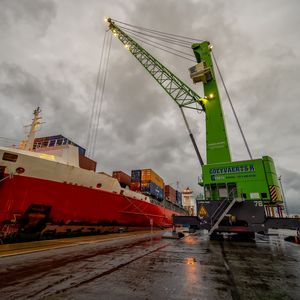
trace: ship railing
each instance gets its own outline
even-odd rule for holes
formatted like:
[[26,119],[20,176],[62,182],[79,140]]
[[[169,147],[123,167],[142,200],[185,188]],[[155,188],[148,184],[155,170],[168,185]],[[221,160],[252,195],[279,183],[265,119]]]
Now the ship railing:
[[60,146],[69,145],[67,144],[72,144],[72,142],[66,138],[60,138],[56,139],[44,140],[35,142],[33,147],[34,149],[55,147]]
[[0,146],[4,147],[13,148],[19,148],[20,142],[19,140],[9,138],[1,137],[0,138]]
[[[33,148],[36,149],[41,148],[45,148],[59,146],[64,146],[70,144],[72,144],[72,142],[66,138],[57,138],[59,139],[55,139],[42,141],[35,142]],[[21,141],[19,140],[9,138],[1,137],[0,138],[0,146],[14,148],[19,148],[21,143]]]

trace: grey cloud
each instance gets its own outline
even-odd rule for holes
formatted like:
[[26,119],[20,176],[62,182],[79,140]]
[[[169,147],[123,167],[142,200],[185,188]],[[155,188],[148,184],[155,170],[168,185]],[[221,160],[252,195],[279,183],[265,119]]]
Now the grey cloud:
[[[24,34],[33,33],[37,35],[37,36],[41,36],[45,34],[45,32],[56,14],[56,8],[54,2],[50,0],[33,0],[19,1],[1,0],[0,3],[1,10],[0,11],[0,22],[2,31],[7,30],[15,29],[19,30]],[[10,32],[13,33],[14,31]]]
[[278,168],[279,173],[282,177],[281,178],[283,188],[288,208],[290,213],[300,213],[299,196],[299,190],[300,174],[296,172],[282,168]]
[[[214,45],[214,51],[236,108],[254,156],[259,157],[264,154],[272,155],[279,170],[288,183],[285,189],[292,210],[299,208],[296,196],[300,189],[297,185],[299,181],[299,124],[298,120],[299,102],[299,45],[297,29],[300,25],[298,16],[299,6],[298,1],[290,1],[288,6],[282,1],[221,1],[114,1],[89,1],[89,5],[84,1],[1,1],[0,22],[1,47],[0,52],[0,135],[20,139],[24,133],[22,126],[30,121],[32,110],[39,104],[43,110],[44,124],[40,135],[61,133],[85,146],[99,59],[99,43],[103,38],[105,27],[101,22],[104,15],[133,24],[166,32],[210,40]],[[125,50],[120,42],[113,39],[110,61],[95,158],[99,163],[99,169],[109,172],[115,169],[121,169],[128,172],[135,168],[152,167],[168,182],[180,181],[181,187],[190,186],[198,193],[197,177],[202,174],[179,111],[173,101],[158,85],[135,59]],[[148,50],[181,79],[201,94],[201,86],[191,84],[187,69],[194,63],[184,61],[144,44]],[[223,97],[223,104],[230,143],[234,159],[248,159],[227,100]],[[202,115],[186,111],[197,141],[204,157],[205,128]],[[220,92],[224,96],[224,91],[219,83]]]

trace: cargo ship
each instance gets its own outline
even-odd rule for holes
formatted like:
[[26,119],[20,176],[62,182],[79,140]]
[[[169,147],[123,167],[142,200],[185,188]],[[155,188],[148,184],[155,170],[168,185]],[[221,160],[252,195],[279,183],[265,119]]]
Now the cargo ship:
[[96,162],[86,156],[83,148],[61,135],[41,138],[34,137],[40,124],[40,111],[38,107],[34,112],[34,116],[27,139],[22,142],[18,147],[0,147],[0,236],[2,240],[9,240],[16,236],[37,235],[47,232],[60,230],[69,231],[75,229],[81,231],[101,232],[114,231],[119,228],[140,227],[168,227],[172,225],[172,215],[185,215],[185,211],[180,203],[164,197],[164,183],[160,177],[155,179],[151,178],[159,175],[149,169],[143,170],[134,170],[131,177],[120,171],[114,172],[112,176],[103,172],[96,172]]

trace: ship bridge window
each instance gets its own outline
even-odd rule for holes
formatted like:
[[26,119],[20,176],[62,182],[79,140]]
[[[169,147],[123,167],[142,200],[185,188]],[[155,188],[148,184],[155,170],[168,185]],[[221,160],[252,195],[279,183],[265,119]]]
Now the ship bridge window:
[[17,161],[18,155],[12,153],[4,152],[2,159],[6,161],[15,162]]

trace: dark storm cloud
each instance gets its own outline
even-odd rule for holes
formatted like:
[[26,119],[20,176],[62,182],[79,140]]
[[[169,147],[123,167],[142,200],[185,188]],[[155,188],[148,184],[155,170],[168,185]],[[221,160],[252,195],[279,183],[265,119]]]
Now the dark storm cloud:
[[[68,119],[68,116],[78,115],[78,108],[72,103],[72,99],[65,101],[65,99],[74,96],[74,91],[73,86],[65,82],[56,81],[51,78],[46,78],[40,79],[25,71],[20,66],[3,63],[0,66],[0,91],[1,97],[0,106],[2,126],[10,137],[19,139],[23,138],[24,132],[23,128],[24,122],[30,122],[30,118],[27,112],[38,106],[48,108],[46,115],[48,119],[57,121],[59,125],[54,129],[63,132],[72,132],[76,128],[80,127],[81,121],[75,118]],[[55,134],[51,126],[45,131],[49,134]],[[20,122],[20,126],[11,127],[12,120],[17,124]]]
[[[300,108],[298,83],[300,75],[299,57],[300,47],[296,29],[300,26],[298,17],[299,5],[297,1],[264,1],[141,1],[55,1],[6,1],[0,0],[1,7],[0,14],[0,120],[1,136],[22,139],[24,134],[22,126],[30,122],[32,110],[38,105],[42,106],[45,124],[41,134],[63,134],[85,146],[100,54],[99,49],[106,28],[102,20],[105,15],[129,23],[166,32],[210,40],[214,46],[214,51],[254,156],[259,157],[266,154],[272,155],[284,181],[286,198],[290,200],[289,205],[294,211],[298,206],[296,194],[300,192],[299,184],[299,129],[298,112]],[[197,177],[202,174],[179,111],[173,101],[126,50],[115,37],[112,41],[111,53],[95,157],[99,164],[99,169],[109,172],[115,169],[129,171],[136,168],[151,167],[175,186],[179,179],[181,187],[190,186],[198,192]],[[148,50],[181,79],[201,94],[201,85],[192,85],[187,70],[194,63],[185,61],[145,45]],[[227,100],[223,96],[223,104],[229,139],[234,159],[247,159],[247,155]],[[204,146],[205,128],[202,115],[187,111],[191,127],[204,157]],[[224,96],[224,91],[220,86],[220,92]]]

